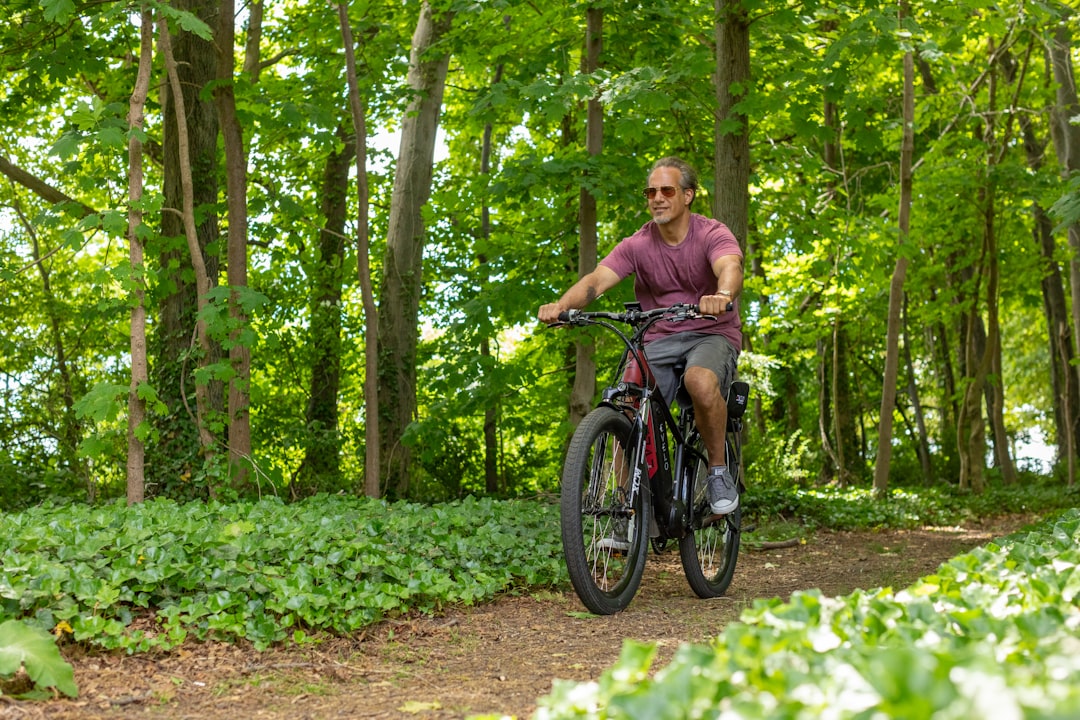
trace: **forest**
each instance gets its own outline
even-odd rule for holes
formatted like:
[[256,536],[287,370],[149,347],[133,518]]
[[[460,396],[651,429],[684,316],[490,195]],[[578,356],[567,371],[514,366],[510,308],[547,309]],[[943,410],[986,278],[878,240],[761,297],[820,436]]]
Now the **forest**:
[[[649,218],[640,193],[653,160],[677,154],[697,167],[704,187],[693,210],[725,221],[747,256],[740,374],[753,387],[746,442],[748,484],[839,487],[950,486],[976,491],[1044,476],[1071,485],[1080,441],[1080,111],[1074,73],[1080,57],[1076,6],[1051,0],[780,1],[452,0],[310,2],[6,0],[0,39],[0,314],[0,510],[20,510],[52,498],[77,502],[302,498],[331,493],[428,502],[478,496],[525,497],[554,491],[568,436],[607,382],[617,349],[601,338],[540,325],[535,313]],[[614,308],[633,295],[626,282],[596,304]]]

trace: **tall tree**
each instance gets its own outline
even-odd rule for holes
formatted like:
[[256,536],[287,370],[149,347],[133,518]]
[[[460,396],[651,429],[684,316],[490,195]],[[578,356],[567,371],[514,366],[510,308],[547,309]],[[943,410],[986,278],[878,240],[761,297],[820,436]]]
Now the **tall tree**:
[[[168,406],[168,415],[156,418],[159,441],[148,449],[148,481],[155,492],[185,499],[213,494],[220,479],[213,472],[203,473],[203,466],[219,447],[209,428],[208,422],[218,422],[225,409],[223,383],[195,373],[199,365],[210,366],[220,360],[222,349],[212,338],[199,339],[197,316],[200,305],[209,303],[192,276],[192,267],[205,268],[206,292],[218,283],[219,255],[211,250],[220,237],[216,209],[218,198],[218,113],[209,94],[204,92],[216,78],[219,59],[208,31],[221,7],[218,0],[179,0],[175,6],[207,24],[196,30],[187,22],[170,36],[178,83],[163,82],[160,94],[162,117],[161,142],[163,207],[160,228],[161,240],[153,246],[160,270],[156,290],[158,305],[153,328],[151,378],[160,399]],[[188,241],[184,203],[190,200],[199,257],[194,256]],[[206,406],[203,421],[196,420],[191,401],[192,394]],[[189,171],[190,194],[185,193],[184,167]],[[203,486],[177,479],[203,477]]]
[[[195,217],[193,172],[190,161],[187,110],[167,22],[163,18],[159,23],[159,44],[165,60],[165,67],[177,122],[177,145],[179,161],[181,220],[194,274],[197,300],[197,311],[195,321],[196,357],[200,370],[205,370],[209,362],[211,351],[207,315],[211,284],[210,275],[199,243]],[[211,429],[213,407],[209,384],[204,381],[196,381],[195,393],[196,405],[194,417],[199,439],[199,445],[204,461],[209,462],[215,454],[217,439]],[[217,487],[213,484],[207,489],[211,497],[217,496]]]
[[[1075,350],[1063,275],[1056,251],[1053,235],[1053,222],[1037,198],[1032,204],[1032,235],[1043,261],[1041,285],[1043,300],[1043,311],[1046,319],[1054,411],[1055,440],[1057,449],[1056,460],[1066,464],[1067,477],[1070,484],[1075,481],[1076,465],[1075,460],[1077,443],[1075,418],[1080,411],[1080,385],[1074,361]],[[1021,129],[1027,165],[1034,172],[1040,171],[1044,163],[1044,153],[1047,143],[1039,140],[1029,116],[1021,115],[1018,119]]]
[[[912,197],[912,165],[914,150],[914,56],[913,49],[909,47],[904,53],[903,68],[903,104],[902,121],[903,125],[900,158],[900,197],[897,231],[901,247],[893,272],[889,290],[889,299],[885,362],[875,465],[874,488],[877,493],[883,494],[887,491],[893,438],[893,420],[900,355],[899,342],[904,286],[908,260],[903,248],[909,232]],[[908,16],[906,0],[900,0],[900,23]]]
[[[1080,125],[1073,119],[1080,115],[1080,105],[1072,63],[1072,40],[1069,21],[1073,13],[1064,5],[1060,5],[1061,17],[1052,30],[1049,52],[1053,74],[1056,85],[1056,100],[1052,115],[1052,136],[1062,174],[1066,178],[1072,173],[1080,171]],[[1070,264],[1070,285],[1072,296],[1073,336],[1080,354],[1080,223],[1073,223],[1068,228],[1068,241],[1072,254]]]
[[347,3],[338,3],[338,16],[345,52],[350,114],[352,122],[357,180],[357,206],[356,239],[358,281],[361,287],[365,334],[365,454],[363,492],[370,497],[380,497],[380,460],[378,384],[379,370],[378,316],[370,267],[369,223],[368,218],[369,205],[367,171],[367,125],[365,105],[361,97],[353,37]]
[[714,89],[717,106],[714,128],[714,157],[715,189],[712,208],[713,216],[726,224],[736,237],[745,253],[749,223],[749,193],[750,159],[749,129],[746,115],[736,107],[750,87],[751,75],[750,48],[750,21],[744,0],[715,0],[715,14],[716,68],[714,80]]
[[[229,475],[235,487],[242,491],[247,489],[251,458],[251,433],[249,404],[250,362],[250,341],[246,332],[248,322],[245,295],[248,289],[247,232],[247,154],[244,148],[242,129],[238,118],[234,88],[235,40],[235,4],[233,0],[221,0],[215,37],[218,54],[214,97],[220,121],[225,157],[227,223],[227,277],[229,292],[227,303],[230,325],[228,341],[230,368],[227,403]],[[258,43],[247,47],[258,55]],[[257,24],[253,33],[258,34]]]
[[[483,423],[485,488],[488,493],[494,495],[500,490],[501,480],[499,468],[498,424],[500,401],[493,399],[486,404]],[[480,163],[480,172],[486,183],[490,182],[493,147],[494,124],[489,120],[484,125],[481,144]],[[481,210],[480,235],[485,244],[490,242],[492,233],[489,195],[485,193]],[[483,292],[487,292],[491,281],[488,272],[488,258],[486,252],[481,251],[476,258],[481,270],[480,284]],[[491,339],[490,334],[485,332],[480,339],[480,355],[490,361],[492,357]],[[495,69],[491,84],[496,85],[502,82],[505,63],[499,62]],[[511,16],[503,16],[503,24],[508,30],[511,24]]]
[[296,484],[291,490],[293,496],[310,494],[336,485],[340,472],[338,412],[341,366],[341,311],[344,262],[344,233],[348,207],[349,173],[356,153],[355,136],[342,128],[340,132],[343,141],[341,149],[327,156],[321,192],[323,221],[317,244],[319,251],[312,269],[312,292],[309,330],[312,355],[309,399],[305,419],[308,431],[304,457],[298,472]]
[[411,453],[402,441],[416,411],[416,355],[420,298],[423,288],[423,252],[425,241],[423,209],[430,195],[437,130],[450,56],[439,44],[452,25],[454,11],[435,9],[428,0],[423,0],[412,40],[407,84],[413,95],[402,120],[400,149],[398,154],[390,212],[384,275],[379,306],[379,345],[380,457],[384,465],[383,482],[397,497],[406,496],[410,486]]
[[151,79],[153,43],[153,12],[144,4],[140,14],[140,47],[138,72],[131,96],[128,119],[129,133],[128,144],[129,182],[128,232],[129,260],[131,267],[131,313],[130,336],[131,377],[128,396],[127,461],[127,499],[129,504],[143,502],[145,493],[145,449],[141,435],[144,431],[143,424],[146,420],[146,400],[140,395],[149,380],[146,335],[146,304],[144,254],[142,234],[143,213],[141,208],[144,188],[143,154],[144,110]]
[[[598,261],[597,201],[593,187],[596,183],[591,166],[582,181],[579,194],[579,215],[578,276],[583,277],[595,269]],[[574,383],[570,397],[570,422],[575,427],[591,409],[596,391],[596,365],[594,360],[595,346],[589,336],[583,336],[575,339],[575,364]],[[586,75],[593,75],[600,67],[600,58],[603,48],[603,8],[590,5],[586,10],[585,50],[582,57],[581,72]],[[592,161],[600,156],[603,146],[603,108],[597,92],[587,100],[586,123],[586,152]]]
[[[1080,115],[1080,105],[1072,62],[1073,49],[1070,23],[1075,11],[1063,4],[1056,5],[1061,15],[1053,29],[1049,55],[1056,86],[1055,102],[1051,119],[1051,134],[1063,178],[1080,172],[1080,126],[1074,119]],[[1072,296],[1072,340],[1080,349],[1080,222],[1073,222],[1067,228],[1068,244],[1072,252],[1070,263],[1070,285]],[[1067,455],[1067,477],[1070,485],[1076,481],[1076,457],[1080,443],[1080,409],[1067,403],[1063,415],[1068,439],[1065,444]],[[1065,380],[1064,397],[1071,398],[1078,383],[1071,372],[1062,376]],[[1066,338],[1065,329],[1059,326],[1050,328],[1051,338],[1058,338],[1059,349]],[[1062,348],[1059,352],[1064,363],[1066,353]]]
[[[957,431],[960,461],[959,487],[981,492],[985,485],[985,420],[982,413],[983,396],[990,393],[988,386],[995,363],[995,354],[999,352],[1000,332],[998,318],[998,253],[997,248],[995,168],[998,163],[996,152],[998,143],[996,114],[997,110],[998,71],[996,57],[999,53],[992,40],[989,48],[991,60],[987,74],[987,112],[983,114],[982,140],[985,148],[986,166],[978,192],[978,210],[982,221],[980,254],[972,273],[975,277],[974,291],[964,313],[964,347],[966,377],[962,392]],[[993,419],[994,403],[991,394],[986,405],[995,439],[995,452],[1001,457],[996,423]],[[984,330],[981,312],[981,296],[985,286],[988,321]],[[1008,480],[1008,468],[1002,468]]]

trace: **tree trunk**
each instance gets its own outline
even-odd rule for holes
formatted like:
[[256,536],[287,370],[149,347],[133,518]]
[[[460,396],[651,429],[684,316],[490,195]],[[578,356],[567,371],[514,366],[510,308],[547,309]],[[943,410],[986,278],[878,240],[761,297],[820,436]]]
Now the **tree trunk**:
[[[189,139],[186,108],[176,62],[171,49],[171,41],[166,20],[160,20],[159,40],[172,96],[177,123],[177,141],[179,153],[179,171],[181,182],[182,217],[184,233],[194,273],[197,298],[197,313],[195,323],[195,347],[200,368],[209,365],[211,349],[204,313],[209,301],[210,282],[208,270],[199,241],[195,222],[193,172],[190,162]],[[215,453],[217,440],[210,430],[212,408],[209,384],[197,382],[195,388],[196,407],[195,421],[199,439],[199,447],[205,462],[209,462]],[[217,489],[212,480],[207,490],[211,497],[215,497]]]
[[[940,320],[928,331],[931,339],[932,355],[935,359],[935,363],[937,367],[936,375],[939,379],[940,393],[940,421],[942,426],[949,426],[953,424],[958,414],[958,396],[952,355],[950,349],[949,331],[945,323]],[[931,302],[937,302],[937,290],[931,289]]]
[[228,307],[231,326],[229,358],[233,373],[228,386],[228,421],[229,475],[235,489],[241,492],[249,491],[251,465],[250,386],[250,347],[243,340],[248,323],[241,296],[247,289],[247,156],[243,144],[242,130],[237,117],[233,75],[234,63],[235,12],[233,0],[222,0],[215,42],[219,50],[217,81],[213,92],[219,114],[225,155],[228,233],[227,252],[227,281],[230,289]]
[[[965,346],[967,383],[964,388],[957,438],[961,461],[960,486],[980,493],[985,487],[985,424],[981,410],[983,394],[987,392],[987,381],[992,370],[995,349],[1000,341],[997,311],[998,267],[995,225],[995,191],[993,185],[993,170],[996,163],[996,74],[993,66],[988,74],[988,97],[987,110],[983,116],[984,125],[983,138],[988,158],[983,187],[979,191],[979,205],[983,216],[982,249],[974,271],[978,277],[966,317]],[[986,301],[988,320],[984,338],[980,337],[980,298],[983,279],[986,285]],[[992,395],[987,393],[987,414],[994,428],[994,413]],[[1002,442],[995,434],[995,454],[999,451],[997,445]]]
[[[1053,141],[1063,177],[1067,179],[1073,172],[1080,171],[1080,124],[1076,124],[1072,119],[1080,115],[1080,108],[1071,60],[1071,37],[1069,25],[1063,17],[1055,29],[1050,49],[1051,62],[1054,79],[1057,84],[1056,101],[1051,124]],[[1070,283],[1072,300],[1073,336],[1074,342],[1080,344],[1080,223],[1074,223],[1068,229],[1068,242],[1071,250],[1070,271]],[[1080,348],[1074,348],[1079,355]]]
[[972,374],[965,376],[957,423],[957,440],[960,463],[959,488],[982,492],[985,484],[985,425],[982,409],[983,388],[989,371],[988,355],[985,351],[980,354],[977,349],[975,328],[978,312],[978,291],[965,320],[966,329],[963,335],[963,352],[965,359],[965,366],[972,369]]
[[830,383],[833,412],[834,439],[837,459],[837,476],[840,484],[847,484],[856,479],[856,474],[861,476],[865,473],[861,467],[853,473],[852,466],[856,456],[858,434],[855,427],[849,366],[850,345],[846,323],[837,318],[835,323],[833,336],[832,373]]
[[131,293],[130,348],[131,378],[128,396],[128,409],[126,479],[126,492],[128,505],[143,502],[145,495],[145,447],[140,437],[140,426],[147,420],[146,402],[139,394],[140,387],[149,382],[147,353],[144,250],[139,234],[143,219],[141,204],[144,188],[142,156],[143,149],[140,134],[144,126],[144,110],[150,83],[153,60],[153,14],[144,4],[140,17],[140,51],[137,77],[130,100],[128,120],[129,130],[128,153],[129,165],[128,188],[128,228],[129,260],[131,268]]
[[[760,258],[760,250],[755,240],[754,226],[748,227],[747,250],[749,275],[754,278],[764,279],[765,275]],[[765,411],[761,392],[751,392],[753,412],[753,426],[763,438],[765,433]],[[765,293],[759,293],[758,300],[762,307],[763,316],[767,314],[770,303],[770,297]],[[753,351],[752,337],[747,333],[743,333],[743,351]],[[770,339],[764,335],[761,339],[762,352],[767,354]],[[748,422],[744,427],[744,435],[750,432],[750,425]]]
[[1004,393],[1001,354],[1001,338],[999,314],[999,260],[996,231],[997,191],[994,181],[994,170],[1000,162],[1010,135],[1008,127],[1004,129],[1002,138],[998,139],[997,124],[995,119],[996,103],[997,74],[992,68],[989,80],[989,111],[986,121],[986,143],[989,158],[984,210],[984,231],[988,248],[987,261],[987,338],[986,357],[982,364],[988,367],[987,390],[987,415],[993,438],[996,465],[1005,484],[1014,484],[1018,478],[1004,421]]
[[380,449],[386,485],[399,497],[405,497],[410,487],[411,459],[408,449],[402,442],[407,426],[412,422],[416,407],[416,355],[419,303],[422,287],[422,263],[424,240],[422,210],[430,195],[436,134],[450,55],[434,49],[451,26],[453,14],[448,12],[437,14],[426,0],[422,4],[411,46],[408,85],[415,94],[404,115],[390,211],[379,319],[380,362],[378,395],[380,399]]
[[[1080,113],[1080,106],[1072,63],[1072,54],[1070,25],[1063,17],[1056,27],[1050,53],[1053,76],[1057,83],[1056,102],[1051,125],[1051,134],[1063,177],[1068,177],[1080,170],[1080,126],[1073,121]],[[1068,227],[1068,243],[1071,251],[1070,270],[1070,284],[1072,299],[1072,335],[1074,356],[1080,355],[1080,298],[1080,223],[1074,223]],[[1071,486],[1075,479],[1075,453],[1080,444],[1080,408],[1074,405],[1069,407],[1065,420],[1069,428],[1068,437],[1069,453],[1067,457],[1068,481]],[[1070,372],[1066,378],[1067,397],[1071,398],[1078,384],[1076,372]],[[1062,338],[1066,334],[1064,329],[1059,329],[1057,335]]]
[[[981,320],[979,316],[981,279],[972,295],[971,307],[964,312],[962,320],[965,329],[961,332],[962,344],[962,391],[957,418],[957,440],[960,463],[959,487],[981,492],[984,486],[986,449],[984,416],[982,410],[989,364],[982,364],[988,357],[985,339],[980,340]],[[986,239],[984,238],[979,268],[985,268]]]
[[[893,438],[893,419],[899,363],[899,341],[901,313],[907,262],[907,258],[901,247],[891,280],[887,320],[886,353],[880,412],[874,483],[875,492],[883,495],[888,489],[888,480]],[[912,51],[907,51],[904,56],[903,69],[903,128],[900,158],[900,183],[901,193],[898,217],[898,233],[901,246],[906,242],[909,230],[912,195],[912,159],[914,147],[914,60]],[[901,1],[901,19],[906,15],[906,2]]]
[[822,479],[827,481],[834,480],[839,480],[841,463],[830,434],[833,426],[831,396],[832,375],[830,368],[831,345],[820,337],[817,341],[817,366],[816,371],[818,415],[818,432],[824,454],[824,462],[822,468]]
[[[191,174],[194,207],[213,208],[218,204],[218,116],[213,104],[203,92],[217,74],[217,55],[212,43],[180,28],[171,43],[182,94],[172,93],[167,82],[161,88],[164,209],[161,218],[161,235],[164,240],[157,258],[160,269],[159,285],[172,290],[161,298],[153,331],[153,384],[161,400],[169,407],[168,416],[157,421],[160,439],[147,449],[147,481],[155,493],[185,499],[204,497],[210,488],[202,486],[179,486],[178,478],[197,476],[204,461],[197,424],[190,419],[190,393],[195,386],[192,363],[188,360],[196,323],[198,291],[191,278],[182,208],[184,204],[182,162],[195,170]],[[208,211],[195,231],[209,283],[216,284],[219,266],[217,256],[206,252],[207,247],[218,240],[219,232],[216,214]],[[216,0],[178,0],[174,6],[193,13],[213,27],[219,6]],[[224,411],[223,385],[215,380],[207,388],[208,402],[215,413]],[[187,151],[182,155],[179,144],[180,136],[176,106],[184,105]],[[218,362],[221,354],[220,345],[211,342],[209,362]]]
[[364,311],[366,337],[365,342],[365,475],[362,490],[367,497],[381,497],[380,475],[381,471],[378,387],[379,368],[378,317],[370,268],[369,225],[368,218],[369,202],[366,169],[366,155],[367,136],[365,107],[360,95],[353,37],[346,3],[339,3],[337,7],[346,60],[346,70],[354,139],[357,179],[358,212],[357,223],[357,270]]
[[[832,353],[828,359],[831,370],[828,379],[829,393],[822,399],[832,405],[832,423],[825,422],[826,409],[822,407],[823,426],[833,431],[833,447],[828,452],[835,466],[835,477],[840,484],[845,485],[852,479],[850,464],[855,455],[857,434],[855,430],[850,378],[848,371],[848,352],[849,346],[845,322],[838,315],[834,320],[832,338]],[[841,132],[838,121],[836,103],[825,97],[823,101],[823,116],[827,134],[823,149],[823,163],[831,172],[826,180],[831,198],[835,195],[837,183],[831,178],[843,177],[846,172],[843,162],[840,145]],[[835,29],[836,21],[829,20],[822,23],[822,33],[832,33]],[[838,254],[836,250],[832,254],[833,271],[837,274]]]
[[917,442],[916,449],[922,473],[923,484],[932,484],[935,480],[930,451],[930,447],[927,428],[915,372],[911,349],[910,334],[907,319],[907,298],[905,294],[903,305],[902,321],[905,341],[903,349],[906,371],[908,379],[908,392],[912,405],[917,434]]
[[[485,408],[483,425],[484,461],[485,491],[493,495],[500,491],[498,424],[500,409],[498,400],[493,398]],[[490,121],[484,124],[480,162],[480,173],[490,182],[493,137],[493,125]],[[486,195],[481,210],[481,223],[480,234],[486,245],[490,239],[491,229],[490,210]],[[484,288],[489,284],[486,254],[480,252],[478,259],[482,274],[480,281]],[[491,358],[491,342],[486,332],[481,339],[480,353],[485,358]],[[504,64],[498,63],[491,84],[496,85],[501,82],[504,70]],[[504,26],[509,28],[511,16],[504,16]]]
[[[1072,332],[1061,267],[1056,257],[1052,222],[1039,202],[1032,203],[1033,238],[1043,260],[1044,270],[1041,283],[1044,310],[1048,331],[1050,367],[1053,390],[1052,400],[1054,407],[1056,456],[1057,462],[1066,461],[1071,469],[1073,452],[1077,439],[1073,430],[1072,418],[1076,417],[1080,402],[1078,391],[1077,372],[1072,360],[1075,356]],[[1039,141],[1028,117],[1023,114],[1019,119],[1028,167],[1036,171],[1042,168],[1045,144]],[[1074,475],[1069,471],[1070,485]]]
[[247,4],[248,12],[248,20],[243,67],[243,71],[252,84],[258,83],[260,77],[261,61],[260,45],[261,43],[264,8],[263,0],[253,0]]
[[318,238],[319,256],[312,273],[310,336],[313,349],[309,400],[305,418],[308,432],[304,458],[298,472],[294,496],[312,494],[337,487],[340,477],[340,436],[338,420],[338,408],[341,368],[342,327],[341,314],[345,230],[349,176],[356,150],[353,134],[339,127],[343,145],[340,151],[327,157],[321,195],[324,226]]
[[[570,422],[575,428],[592,408],[596,387],[595,344],[588,335],[581,335],[575,341],[575,373],[569,408]],[[579,191],[579,225],[578,276],[582,277],[593,271],[597,267],[598,255],[597,203],[589,187],[598,180],[590,180],[588,170]],[[581,71],[586,75],[598,71],[603,42],[603,9],[589,7],[586,11],[587,25]],[[587,102],[586,149],[590,159],[597,159],[602,152],[603,138],[603,109],[597,91]]]
[[[749,198],[750,150],[747,118],[743,113],[735,110],[736,103],[742,101],[751,81],[750,44],[750,24],[747,9],[741,0],[715,0],[716,71],[714,79],[717,113],[714,125],[714,172],[715,188],[712,211],[714,217],[725,223],[735,236],[745,253],[749,223]],[[737,130],[726,130],[733,122],[737,123]]]

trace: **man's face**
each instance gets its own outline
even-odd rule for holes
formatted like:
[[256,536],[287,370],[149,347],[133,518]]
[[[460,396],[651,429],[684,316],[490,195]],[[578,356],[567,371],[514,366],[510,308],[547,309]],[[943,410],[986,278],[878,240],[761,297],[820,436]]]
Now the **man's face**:
[[[667,224],[681,217],[689,212],[688,207],[692,196],[691,191],[680,188],[681,174],[676,168],[668,167],[662,167],[654,170],[649,176],[648,187],[657,188],[657,192],[647,202],[654,221],[661,225]],[[677,190],[672,197],[667,197],[659,188],[673,187]]]

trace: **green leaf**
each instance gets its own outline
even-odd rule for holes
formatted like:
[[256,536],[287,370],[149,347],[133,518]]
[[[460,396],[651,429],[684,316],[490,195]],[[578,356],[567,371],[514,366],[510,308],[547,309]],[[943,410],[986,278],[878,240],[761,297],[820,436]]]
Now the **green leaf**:
[[121,409],[126,406],[126,396],[129,386],[105,382],[100,382],[75,403],[75,410],[78,418],[90,418],[96,422],[104,422],[116,419]]
[[62,24],[66,22],[75,11],[75,3],[71,0],[39,0],[44,12],[44,16],[47,21]]
[[47,632],[17,620],[10,620],[0,624],[0,676],[11,677],[21,668],[25,667],[27,674],[36,685],[44,687],[54,687],[70,697],[76,697],[78,693],[72,666],[63,660],[53,639]]

